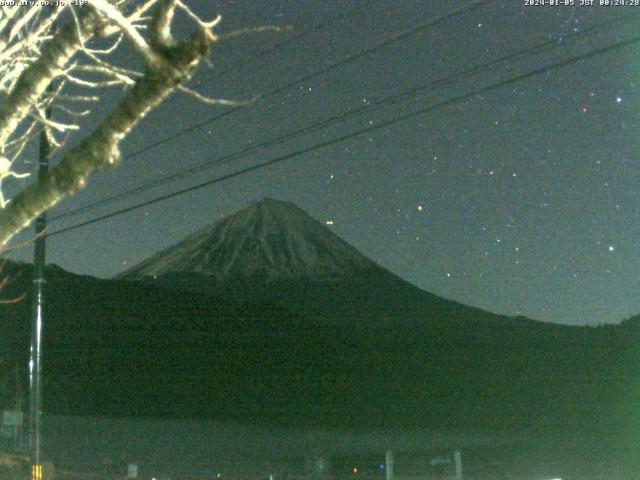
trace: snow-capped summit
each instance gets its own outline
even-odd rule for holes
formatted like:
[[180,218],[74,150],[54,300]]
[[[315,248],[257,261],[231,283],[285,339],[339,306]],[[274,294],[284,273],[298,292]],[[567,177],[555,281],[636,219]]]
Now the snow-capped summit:
[[292,203],[266,198],[191,235],[175,245],[163,250],[117,276],[115,280],[140,281],[170,289],[209,294],[234,300],[242,304],[268,304],[284,308],[295,313],[320,319],[324,322],[356,322],[360,324],[376,325],[424,322],[447,326],[454,320],[459,330],[461,322],[471,326],[482,320],[497,324],[502,322],[492,314],[445,299],[414,286],[366,257],[336,235],[326,226]]
[[181,273],[196,274],[214,278],[218,281],[237,280],[246,278],[257,279],[267,283],[283,280],[293,280],[303,278],[307,280],[332,280],[351,276],[360,272],[367,272],[381,268],[342,240],[321,223],[314,219],[294,204],[269,198],[265,198],[189,236],[177,244],[159,252],[136,266],[120,274],[117,278],[130,280]]

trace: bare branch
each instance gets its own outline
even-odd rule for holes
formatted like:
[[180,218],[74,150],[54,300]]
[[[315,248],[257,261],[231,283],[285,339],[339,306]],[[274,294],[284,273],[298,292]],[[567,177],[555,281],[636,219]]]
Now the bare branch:
[[91,113],[90,110],[76,111],[70,109],[62,105],[58,104],[53,104],[52,108],[59,110],[73,117],[81,117],[89,115]]
[[114,52],[118,47],[121,43],[124,37],[121,33],[116,39],[112,45],[106,48],[102,49],[97,49],[89,48],[85,46],[83,50],[86,53],[90,53],[93,59],[93,55],[108,55]]
[[67,63],[80,47],[80,39],[90,36],[97,23],[93,15],[87,13],[80,18],[80,31],[76,31],[75,24],[69,24],[58,33],[51,41],[46,51],[20,75],[19,79],[10,94],[0,106],[0,145],[4,144],[17,127],[20,121],[27,116],[31,108],[44,93],[51,81],[62,73]]
[[62,94],[58,94],[53,96],[54,100],[55,99],[63,100],[73,102],[96,102],[100,100],[100,97],[93,95],[74,95]]
[[12,304],[17,303],[23,300],[26,296],[26,294],[24,293],[17,297],[10,299],[0,299],[0,304]]
[[[0,255],[2,255],[12,251],[18,250],[27,246],[31,244],[36,240],[46,235],[48,227],[45,227],[44,229],[30,238],[20,243],[15,244],[8,247],[4,247],[0,249]],[[5,258],[0,259],[0,271],[2,271],[7,261],[6,257]]]
[[150,39],[154,47],[159,50],[173,46],[175,42],[171,33],[171,24],[175,11],[175,0],[163,0],[162,8],[159,9],[154,16],[152,20],[151,38]]
[[134,78],[142,77],[142,73],[131,70],[119,68],[105,62],[98,65],[81,65],[75,68],[76,71],[83,72],[92,73],[120,80],[120,83],[131,85],[135,84]]
[[247,28],[235,30],[225,34],[219,35],[219,40],[225,40],[239,36],[253,33],[274,32],[280,32],[293,30],[291,26],[277,27],[279,26],[261,26],[257,27]]
[[[0,104],[0,150],[8,165],[0,164],[0,246],[4,245],[19,231],[28,225],[32,219],[83,187],[91,174],[119,162],[121,140],[154,108],[176,89],[209,105],[245,106],[251,101],[235,101],[207,97],[185,85],[201,62],[205,61],[210,45],[221,38],[211,29],[220,23],[220,16],[206,22],[194,14],[183,0],[146,0],[138,7],[125,10],[125,6],[136,2],[112,0],[88,0],[92,8],[74,9],[69,4],[70,22],[53,36],[49,36],[50,18],[0,7],[4,16],[0,16],[0,56],[7,54],[6,61],[0,61],[0,94],[7,94]],[[124,86],[122,100],[98,126],[73,148],[64,151],[58,164],[46,175],[42,176],[9,201],[2,196],[1,180],[21,178],[25,175],[15,171],[11,165],[40,126],[52,145],[60,148],[71,133],[80,129],[80,117],[90,112],[82,106],[67,107],[68,102],[97,102],[100,97],[91,93],[99,87]],[[122,43],[123,38],[144,61],[144,70],[140,72],[114,65],[108,56]],[[196,24],[197,30],[189,39],[177,41],[172,34],[172,25],[177,9]],[[287,30],[268,26],[234,31],[222,37],[229,38],[248,33]],[[87,44],[95,36],[118,35],[109,46]],[[63,113],[53,121],[44,112],[51,107]],[[3,32],[15,32],[14,40],[7,43]],[[36,31],[39,35],[26,43],[30,33]],[[147,14],[156,3],[157,7],[150,19]]]
[[[24,292],[22,295],[9,299],[0,299],[0,304],[12,304],[17,303],[25,298],[26,294]],[[7,287],[11,282],[10,277],[6,276],[0,280],[0,291]],[[0,271],[2,271],[7,263],[7,259],[2,259],[0,262]],[[17,248],[19,247],[14,247]]]
[[155,64],[160,61],[159,57],[151,48],[146,41],[138,32],[136,28],[129,19],[124,16],[118,9],[106,0],[89,0],[92,5],[101,13],[114,23],[119,26],[124,35],[128,37],[134,47],[148,63]]
[[28,143],[32,139],[35,134],[36,126],[36,122],[31,122],[25,133],[23,134],[17,139],[11,142],[11,157],[10,161],[12,165],[16,160],[17,160]]
[[210,30],[216,27],[220,23],[222,19],[221,15],[217,15],[213,20],[207,22],[202,20],[196,15],[192,11],[189,7],[180,0],[176,0],[176,5],[180,8],[194,21],[203,29]]
[[0,207],[3,208],[7,205],[8,201],[4,197],[2,193],[1,185],[3,180],[10,177],[17,178],[24,178],[30,175],[29,173],[19,174],[12,170],[12,162],[5,157],[0,157]]
[[119,157],[119,143],[146,114],[151,109],[155,107],[180,84],[190,79],[200,60],[207,54],[213,35],[209,32],[202,30],[193,35],[190,41],[179,44],[165,52],[166,58],[157,68],[148,69],[146,73],[125,96],[121,104],[107,117],[105,121],[75,148],[67,152],[60,163],[47,175],[21,192],[0,213],[0,245],[4,244],[18,231],[25,227],[35,217],[60,201],[63,196],[71,194],[84,186],[87,178],[90,174],[118,161]]
[[187,87],[183,85],[179,85],[177,89],[180,91],[193,97],[199,101],[209,105],[236,106],[242,106],[247,105],[253,102],[253,100],[247,101],[237,101],[225,99],[220,99],[207,97],[194,90]]
[[[144,20],[149,18],[143,15],[148,12],[159,0],[148,0],[141,5],[128,16],[129,21],[134,24],[138,22]],[[112,35],[120,30],[116,27],[109,27],[107,26],[104,30],[103,35],[105,36]]]
[[[103,81],[93,81],[81,79],[70,74],[66,73],[63,77],[71,83],[81,86],[91,88],[102,88],[121,85],[126,83],[119,79]],[[135,82],[132,81],[127,82],[127,84],[131,84]]]
[[47,127],[59,132],[63,132],[67,130],[78,130],[80,126],[72,124],[66,124],[48,119],[43,110],[37,109],[39,117],[38,118],[41,124]]

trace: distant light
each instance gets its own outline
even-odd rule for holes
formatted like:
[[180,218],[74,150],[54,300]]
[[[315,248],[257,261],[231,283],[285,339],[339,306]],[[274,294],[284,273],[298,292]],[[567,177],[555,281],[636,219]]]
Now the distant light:
[[353,467],[352,469],[352,473],[357,474],[359,471],[360,470],[356,467]]
[[328,225],[333,225],[334,223],[334,221],[332,220],[326,220],[325,224],[326,223]]
[[622,97],[618,96],[616,98],[616,103],[620,104],[622,101]]
[[[611,245],[608,248],[609,251],[612,252],[615,250],[615,247]],[[554,480],[558,480],[556,479],[551,479]]]
[[422,205],[418,205],[417,208],[418,211],[422,211],[423,207]]

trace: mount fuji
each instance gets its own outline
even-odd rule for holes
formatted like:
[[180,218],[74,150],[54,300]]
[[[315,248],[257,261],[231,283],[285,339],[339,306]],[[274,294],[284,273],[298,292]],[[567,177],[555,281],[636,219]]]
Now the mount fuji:
[[[466,425],[478,422],[482,424],[572,424],[584,428],[583,418],[619,417],[622,409],[612,412],[613,397],[630,383],[629,359],[633,357],[628,328],[602,330],[540,322],[523,317],[507,317],[451,301],[417,288],[369,259],[294,204],[266,198],[195,233],[117,276],[116,281],[136,286],[223,298],[244,305],[269,305],[291,313],[302,322],[288,332],[294,337],[282,351],[291,355],[294,372],[315,365],[305,374],[297,373],[291,378],[313,377],[312,383],[322,380],[329,389],[322,393],[325,419],[335,414],[351,417],[355,411],[368,413],[364,416],[384,418],[393,411],[393,418],[429,418],[428,422],[452,421],[455,417]],[[278,320],[274,317],[268,326],[254,326],[265,345]],[[360,393],[377,392],[375,397]],[[304,357],[313,350],[313,358]]]
[[[640,321],[599,328],[567,326],[503,316],[453,302],[417,288],[373,262],[293,204],[267,198],[192,235],[110,280],[77,275],[51,265],[47,270],[44,339],[50,387],[46,391],[47,411],[67,414],[201,418],[321,425],[424,425],[447,428],[528,429],[599,435],[620,432],[638,404],[626,392],[640,392],[637,373],[640,339]],[[6,262],[2,273],[12,279],[1,298],[25,297],[24,301],[0,305],[0,378],[15,379],[14,365],[27,365],[31,279],[31,265]]]
[[267,198],[194,233],[175,245],[159,252],[117,276],[117,280],[152,282],[159,285],[226,296],[242,302],[276,304],[298,313],[341,322],[352,320],[369,323],[426,322],[433,326],[442,322],[484,324],[501,327],[534,322],[521,317],[516,319],[497,315],[451,301],[421,290],[375,263],[336,235],[328,228],[292,203]]
[[162,251],[121,274],[120,278],[135,279],[160,276],[173,273],[191,273],[206,276],[217,281],[256,280],[267,284],[279,281],[304,279],[324,281],[334,281],[381,269],[378,266],[292,203],[266,198],[191,235],[176,245]]

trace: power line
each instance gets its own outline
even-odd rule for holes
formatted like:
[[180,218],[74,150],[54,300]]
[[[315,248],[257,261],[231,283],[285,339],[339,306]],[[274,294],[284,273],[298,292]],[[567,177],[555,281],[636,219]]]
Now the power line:
[[[416,26],[399,33],[368,48],[346,56],[339,60],[321,69],[298,78],[269,92],[257,96],[256,101],[263,101],[293,87],[371,54],[386,47],[391,44],[404,39],[441,23],[449,20],[487,4],[494,0],[473,0],[470,5],[456,9],[437,17],[430,21]],[[127,160],[138,156],[166,143],[239,111],[246,109],[248,105],[242,105],[230,109],[220,114],[216,115],[173,134],[164,137],[125,156],[123,160]]]
[[376,101],[311,124],[306,126],[269,139],[238,151],[199,164],[182,171],[161,178],[65,212],[51,218],[52,221],[70,217],[89,211],[109,203],[194,174],[215,166],[223,164],[252,153],[260,152],[274,146],[327,127],[364,112],[369,112],[386,105],[396,103],[420,95],[426,90],[466,78],[528,55],[534,54],[547,49],[549,50],[560,45],[559,41],[569,39],[573,37],[583,37],[608,28],[638,19],[639,13],[630,16],[626,15],[593,26],[578,32],[571,32],[479,65],[458,73],[446,76],[430,82],[424,83]]
[[[292,36],[257,54],[253,60],[257,60],[270,55],[300,39],[323,28],[330,21],[330,15],[327,15],[316,24],[315,26],[308,30],[302,31]],[[176,138],[190,132],[194,129],[199,128],[198,126],[192,126],[172,136],[163,138],[157,143],[147,146],[124,157],[123,161],[137,156],[142,153],[152,149],[168,141]],[[366,3],[366,0],[357,0],[351,8],[343,14],[335,16],[332,20],[349,17],[355,11]],[[240,67],[235,66],[215,74],[210,80],[216,79],[233,72]],[[51,221],[68,215],[67,213],[74,215],[75,211],[70,212],[63,212],[56,216],[50,218]],[[215,121],[216,117],[210,118],[206,122]],[[223,113],[223,116],[234,112],[231,111]]]
[[[494,0],[474,0],[471,4],[448,12],[435,18],[428,22],[415,26],[397,34],[368,48],[346,56],[324,68],[298,78],[267,93],[258,96],[256,100],[265,100],[297,85],[373,53],[393,43],[404,39],[417,33],[480,7]],[[123,161],[131,159],[185,135],[234,113],[246,109],[246,104],[232,108],[173,134],[166,136],[123,157]],[[79,209],[85,210],[85,206],[78,209],[69,210],[51,218],[51,221],[70,215],[77,215]],[[92,209],[91,205],[86,208]]]
[[200,189],[236,177],[259,170],[304,154],[330,146],[355,137],[397,124],[416,116],[425,114],[434,110],[445,107],[481,94],[489,92],[513,83],[527,79],[600,55],[635,44],[640,42],[640,35],[629,39],[617,42],[611,45],[560,61],[551,64],[492,84],[465,94],[460,95],[388,120],[384,122],[355,131],[275,158],[261,164],[245,168],[232,173],[228,174],[143,202],[52,232],[47,237],[53,236],[96,223],[144,207]]

